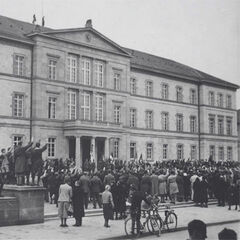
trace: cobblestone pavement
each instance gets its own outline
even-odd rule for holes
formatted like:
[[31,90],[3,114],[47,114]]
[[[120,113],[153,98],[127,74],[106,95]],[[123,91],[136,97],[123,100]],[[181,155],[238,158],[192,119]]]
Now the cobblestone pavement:
[[[59,227],[60,223],[58,219],[50,220],[45,221],[43,224],[37,224],[17,226],[0,227],[0,239],[22,239],[26,240],[29,239],[33,240],[38,239],[44,240],[45,239],[71,240],[77,238],[78,240],[85,239],[91,240],[92,239],[120,239],[124,238],[125,234],[124,229],[124,221],[120,220],[110,221],[111,228],[103,228],[103,216],[96,216],[94,217],[85,217],[83,220],[83,226],[78,228],[72,226],[74,223],[74,219],[68,219],[69,228],[63,228]],[[211,206],[208,208],[191,207],[185,208],[179,208],[174,210],[178,216],[178,226],[181,227],[187,226],[187,223],[193,219],[200,219],[209,224],[219,222],[225,223],[228,221],[235,221],[240,220],[240,213],[234,210],[228,211],[226,207]],[[166,233],[161,236],[167,236],[171,234],[179,234],[177,233]]]

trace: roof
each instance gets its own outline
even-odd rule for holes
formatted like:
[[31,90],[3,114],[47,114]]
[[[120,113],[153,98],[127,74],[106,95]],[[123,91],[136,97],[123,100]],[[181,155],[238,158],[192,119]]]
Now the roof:
[[[131,63],[131,67],[139,69],[171,76],[178,77],[191,80],[192,81],[201,82],[216,85],[233,89],[239,88],[239,86],[235,84],[228,82],[188,66],[172,60],[150,54],[136,50],[121,47],[97,31],[98,30],[92,29],[114,45],[122,49],[123,52],[128,53],[131,57],[130,61]],[[30,33],[37,33],[36,25],[28,22],[21,21],[3,16],[0,15],[0,36],[13,39],[17,41],[22,41],[33,44]],[[67,32],[86,29],[90,29],[88,28],[60,29],[59,30],[43,27],[38,26],[43,34],[45,33],[47,34],[65,31]]]

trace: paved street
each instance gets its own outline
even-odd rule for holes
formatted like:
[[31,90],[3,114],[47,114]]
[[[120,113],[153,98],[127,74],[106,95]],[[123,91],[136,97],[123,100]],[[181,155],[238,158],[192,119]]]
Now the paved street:
[[[83,220],[83,226],[79,228],[73,227],[74,219],[69,219],[68,222],[69,228],[59,228],[59,219],[48,220],[41,224],[37,224],[20,226],[0,227],[0,239],[25,239],[23,240],[32,239],[57,239],[59,240],[64,239],[69,240],[77,237],[77,239],[120,239],[124,238],[125,234],[124,229],[124,224],[123,220],[113,221],[110,222],[111,228],[107,229],[103,227],[103,216],[97,216],[93,217],[85,217]],[[207,224],[211,223],[231,221],[235,221],[240,220],[240,213],[234,210],[230,211],[227,210],[227,207],[224,208],[215,206],[211,206],[208,208],[191,207],[185,208],[179,208],[175,210],[178,216],[178,227],[186,227],[188,222],[193,219],[200,219],[207,223]],[[178,239],[186,239],[187,233],[184,231],[180,232],[174,233],[168,233],[162,234],[161,239],[175,239],[176,235]],[[211,228],[211,236],[215,235],[214,234],[214,228]],[[238,224],[234,223],[234,225],[236,228]],[[146,239],[153,238],[152,235]],[[180,235],[183,238],[179,238]]]

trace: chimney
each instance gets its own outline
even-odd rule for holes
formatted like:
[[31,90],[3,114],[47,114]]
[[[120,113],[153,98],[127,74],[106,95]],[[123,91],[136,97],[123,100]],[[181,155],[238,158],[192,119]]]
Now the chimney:
[[90,19],[89,18],[86,22],[85,27],[88,28],[92,28],[92,20]]

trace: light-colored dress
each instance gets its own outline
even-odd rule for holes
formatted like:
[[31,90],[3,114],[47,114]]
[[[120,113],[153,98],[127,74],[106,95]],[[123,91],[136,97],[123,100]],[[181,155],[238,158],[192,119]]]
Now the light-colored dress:
[[170,195],[175,194],[179,192],[178,186],[176,181],[177,175],[170,175],[167,180],[168,185],[169,189],[169,193]]
[[167,187],[166,183],[168,174],[164,175],[165,174],[161,174],[158,176],[159,184],[159,193],[160,195],[164,195],[167,194]]

